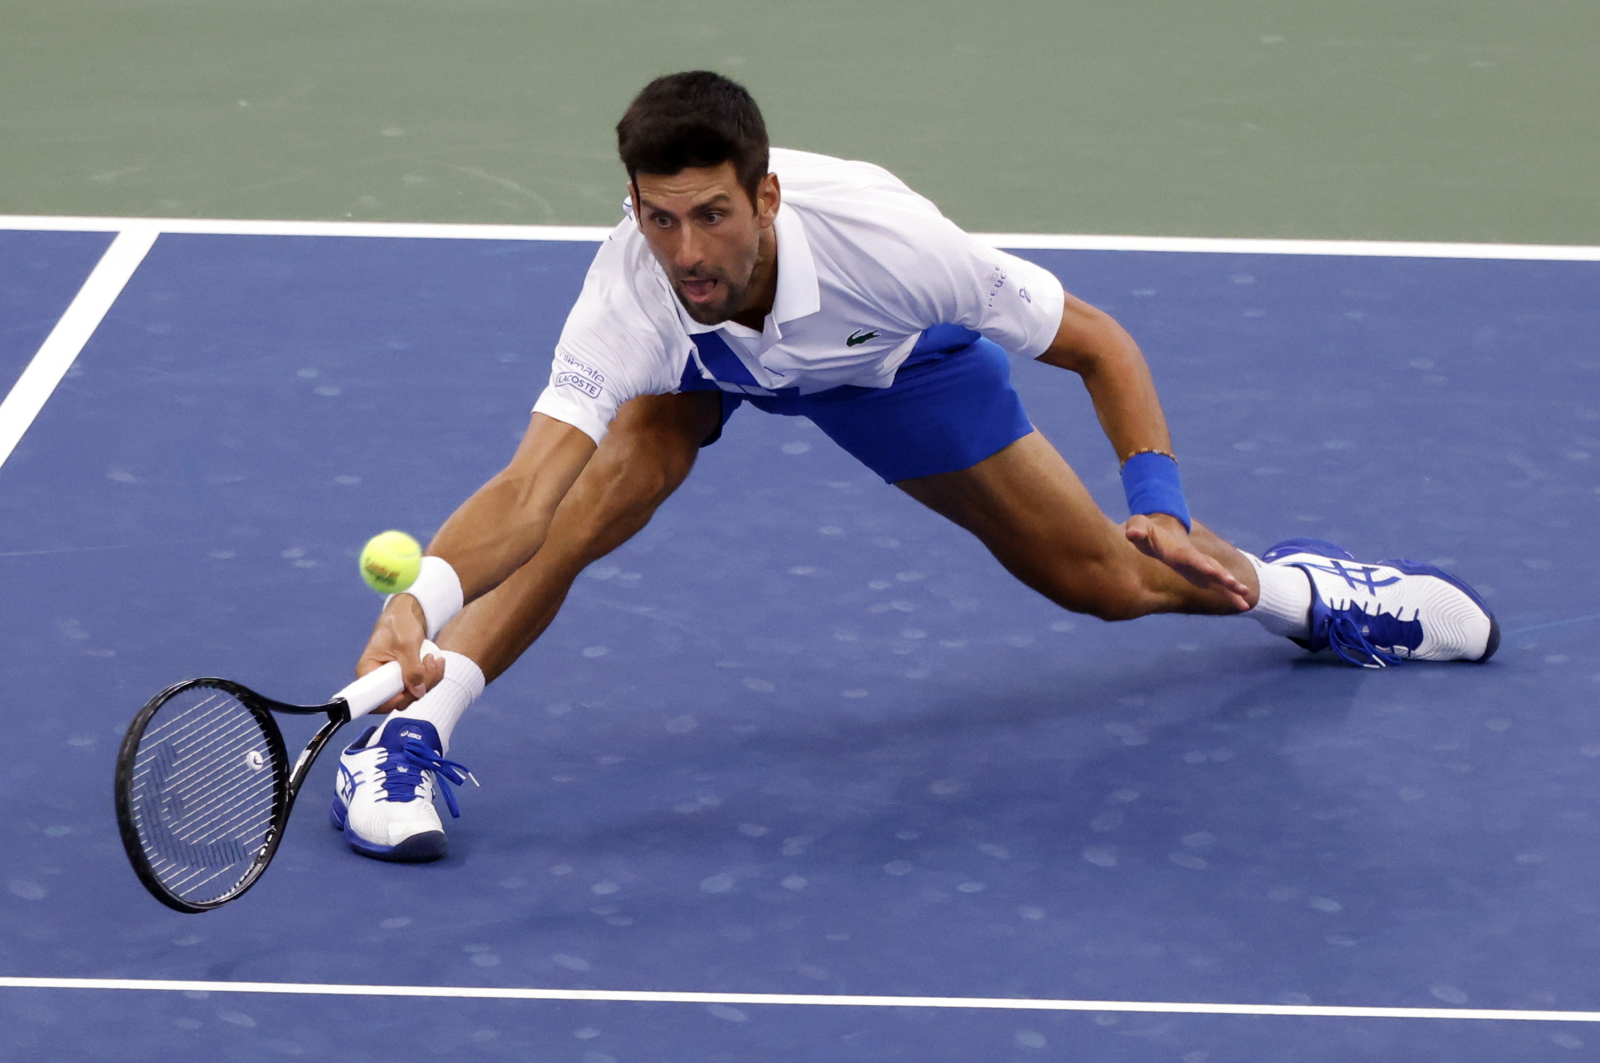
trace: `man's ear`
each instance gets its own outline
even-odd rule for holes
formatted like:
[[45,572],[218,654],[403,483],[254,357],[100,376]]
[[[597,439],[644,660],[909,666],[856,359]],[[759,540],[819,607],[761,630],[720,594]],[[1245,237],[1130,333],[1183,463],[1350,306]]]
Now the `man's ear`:
[[781,191],[778,178],[775,173],[769,172],[762,177],[758,186],[756,203],[758,222],[762,227],[769,227],[773,224],[781,202]]
[[636,225],[643,231],[643,226],[636,180],[629,179],[626,186],[628,199],[631,206],[631,212]]

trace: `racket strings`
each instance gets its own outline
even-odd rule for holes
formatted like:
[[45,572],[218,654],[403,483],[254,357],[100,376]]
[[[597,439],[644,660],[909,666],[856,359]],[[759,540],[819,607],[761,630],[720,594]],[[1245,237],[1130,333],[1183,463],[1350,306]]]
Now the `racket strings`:
[[198,904],[226,895],[245,877],[270,835],[279,799],[278,779],[268,738],[253,713],[233,695],[210,686],[182,691],[158,711],[141,737],[132,772],[131,807],[141,844],[152,872],[172,894]]

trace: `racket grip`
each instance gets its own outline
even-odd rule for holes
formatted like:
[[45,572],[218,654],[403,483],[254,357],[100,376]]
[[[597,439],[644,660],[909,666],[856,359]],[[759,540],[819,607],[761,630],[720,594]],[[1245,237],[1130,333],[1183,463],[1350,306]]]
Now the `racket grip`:
[[334,695],[334,701],[342,700],[347,704],[350,720],[367,714],[404,689],[404,683],[399,663],[391,661],[351,683]]

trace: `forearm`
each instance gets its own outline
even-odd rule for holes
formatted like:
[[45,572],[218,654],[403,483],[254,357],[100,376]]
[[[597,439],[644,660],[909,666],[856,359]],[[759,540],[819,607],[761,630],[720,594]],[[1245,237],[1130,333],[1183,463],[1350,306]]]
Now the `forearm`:
[[1062,325],[1053,344],[1038,360],[1077,372],[1090,396],[1100,423],[1120,462],[1140,451],[1154,450],[1172,453],[1171,439],[1150,370],[1135,340],[1116,320],[1069,295]]
[[506,472],[493,477],[457,508],[429,543],[425,553],[448,560],[461,582],[464,601],[469,602],[493,589],[537,552],[544,542],[555,509],[562,495],[548,485]]
[[426,553],[446,560],[460,580],[463,600],[469,602],[488,592],[524,564],[543,544],[554,512],[595,450],[595,444],[579,429],[535,413],[526,436],[509,465],[470,496],[445,522],[428,546]]
[[1103,430],[1121,462],[1136,452],[1151,450],[1172,454],[1171,438],[1150,372],[1138,350],[1128,338],[1129,349],[1103,361],[1081,376],[1089,393]]

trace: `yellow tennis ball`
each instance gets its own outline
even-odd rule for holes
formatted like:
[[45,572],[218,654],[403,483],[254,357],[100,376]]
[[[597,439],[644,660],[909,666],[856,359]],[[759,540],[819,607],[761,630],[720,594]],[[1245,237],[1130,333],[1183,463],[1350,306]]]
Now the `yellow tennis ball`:
[[401,531],[388,530],[370,539],[361,552],[359,564],[362,577],[371,588],[380,593],[389,594],[405,591],[413,584],[419,573],[422,554],[420,545],[413,537]]

